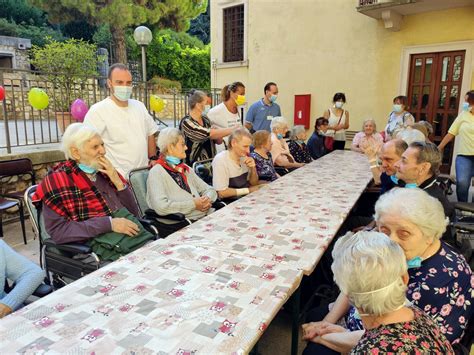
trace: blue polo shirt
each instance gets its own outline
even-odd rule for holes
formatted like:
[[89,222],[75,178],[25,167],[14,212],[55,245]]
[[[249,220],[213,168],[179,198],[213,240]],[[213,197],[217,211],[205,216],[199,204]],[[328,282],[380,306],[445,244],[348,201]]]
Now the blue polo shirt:
[[246,121],[252,123],[254,131],[262,130],[266,130],[270,132],[270,125],[272,118],[277,116],[281,116],[281,112],[280,107],[277,103],[273,103],[267,106],[261,98],[260,100],[251,105],[246,115]]

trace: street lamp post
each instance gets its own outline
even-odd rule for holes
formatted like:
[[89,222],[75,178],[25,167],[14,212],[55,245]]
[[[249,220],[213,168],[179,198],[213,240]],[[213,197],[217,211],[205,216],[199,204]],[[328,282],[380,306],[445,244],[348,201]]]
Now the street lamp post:
[[145,87],[145,104],[147,108],[149,105],[147,98],[147,84],[146,61],[146,48],[150,43],[152,39],[152,33],[150,29],[145,26],[138,26],[134,31],[134,38],[137,44],[141,46],[142,66],[142,79],[144,83]]

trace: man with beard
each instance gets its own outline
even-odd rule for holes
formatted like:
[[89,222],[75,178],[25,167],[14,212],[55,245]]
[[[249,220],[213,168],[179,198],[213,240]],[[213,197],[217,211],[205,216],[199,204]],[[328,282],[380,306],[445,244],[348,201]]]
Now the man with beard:
[[[130,215],[138,216],[139,212],[131,190],[126,181],[117,171],[105,156],[104,142],[96,130],[82,123],[74,123],[67,127],[62,139],[62,149],[67,160],[58,164],[47,175],[39,185],[32,199],[36,203],[41,201],[46,231],[57,244],[72,243],[70,242],[86,243],[98,235],[111,232],[119,233],[131,237],[137,236],[143,229],[139,222]],[[127,212],[116,217],[119,210]]]

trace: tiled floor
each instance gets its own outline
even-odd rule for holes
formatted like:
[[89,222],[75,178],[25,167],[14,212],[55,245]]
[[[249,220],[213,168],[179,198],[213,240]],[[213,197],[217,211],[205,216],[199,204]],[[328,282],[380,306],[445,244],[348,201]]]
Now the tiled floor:
[[[262,355],[285,355],[290,354],[291,338],[291,319],[288,313],[282,311],[277,315],[260,340],[258,346],[258,352]],[[28,219],[26,222],[27,234],[27,246],[23,242],[20,225],[19,222],[4,225],[4,241],[20,253],[37,264],[39,264],[39,243],[37,239],[35,241],[32,229],[31,224]],[[304,347],[304,342],[300,340],[299,348],[300,355]]]

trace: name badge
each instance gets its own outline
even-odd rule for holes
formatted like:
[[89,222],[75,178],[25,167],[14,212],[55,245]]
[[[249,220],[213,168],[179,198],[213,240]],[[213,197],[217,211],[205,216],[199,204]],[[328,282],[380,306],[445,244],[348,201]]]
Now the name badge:
[[268,118],[266,119],[271,121],[273,118],[273,116],[269,115],[266,117]]

